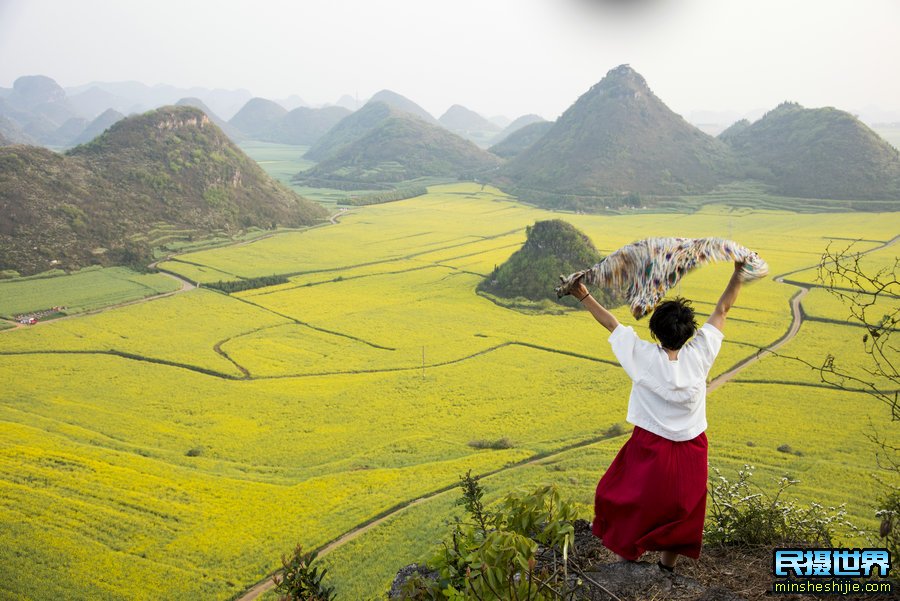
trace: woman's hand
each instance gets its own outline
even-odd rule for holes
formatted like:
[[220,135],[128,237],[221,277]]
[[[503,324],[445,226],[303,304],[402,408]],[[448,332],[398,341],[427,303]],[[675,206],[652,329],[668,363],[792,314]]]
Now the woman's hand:
[[582,300],[585,296],[589,294],[589,291],[581,280],[578,280],[570,289],[570,294],[577,300]]

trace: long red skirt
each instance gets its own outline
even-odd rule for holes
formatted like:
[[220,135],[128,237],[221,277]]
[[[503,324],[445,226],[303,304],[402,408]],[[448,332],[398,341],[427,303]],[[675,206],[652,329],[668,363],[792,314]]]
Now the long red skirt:
[[696,559],[700,555],[706,504],[708,469],[707,459],[708,443],[704,432],[689,441],[674,442],[635,426],[632,436],[622,448],[598,484],[595,499],[595,514],[592,531],[608,549],[629,560],[636,560],[646,551],[668,550]]

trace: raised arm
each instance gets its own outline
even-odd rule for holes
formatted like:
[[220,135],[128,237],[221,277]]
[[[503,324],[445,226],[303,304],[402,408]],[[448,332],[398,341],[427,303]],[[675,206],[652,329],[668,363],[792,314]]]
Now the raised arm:
[[743,263],[735,262],[735,269],[729,282],[719,300],[713,312],[706,322],[723,332],[727,314],[734,304],[740,290],[742,282],[740,275]]
[[585,285],[580,280],[572,286],[570,292],[593,316],[597,321],[611,332],[614,331],[619,324],[618,320],[591,295]]

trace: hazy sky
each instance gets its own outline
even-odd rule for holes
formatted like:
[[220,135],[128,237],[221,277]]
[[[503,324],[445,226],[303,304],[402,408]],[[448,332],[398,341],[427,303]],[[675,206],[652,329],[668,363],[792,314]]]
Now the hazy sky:
[[273,98],[297,94],[313,104],[333,102],[345,92],[363,99],[386,87],[407,96],[438,116],[456,102],[488,116],[502,114],[512,117],[532,111],[553,119],[612,68],[629,62],[672,109],[686,116],[697,109],[744,111],[771,107],[788,98],[809,107],[834,106],[850,110],[873,106],[900,112],[900,0],[295,0],[291,1],[177,0],[0,0],[0,86],[9,87],[19,75],[45,74],[67,87],[95,81],[137,80],[144,83],[248,89],[255,95]]

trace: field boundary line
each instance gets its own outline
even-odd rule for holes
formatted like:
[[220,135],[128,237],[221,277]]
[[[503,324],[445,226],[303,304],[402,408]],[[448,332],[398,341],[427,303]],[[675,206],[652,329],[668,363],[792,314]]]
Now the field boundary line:
[[237,376],[202,367],[164,359],[154,358],[112,349],[100,350],[75,349],[69,350],[55,350],[8,351],[0,351],[0,356],[47,355],[105,355],[183,369],[222,379],[239,381],[250,379],[245,377]]

